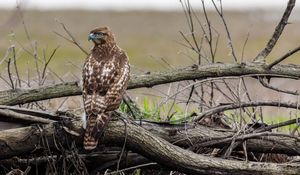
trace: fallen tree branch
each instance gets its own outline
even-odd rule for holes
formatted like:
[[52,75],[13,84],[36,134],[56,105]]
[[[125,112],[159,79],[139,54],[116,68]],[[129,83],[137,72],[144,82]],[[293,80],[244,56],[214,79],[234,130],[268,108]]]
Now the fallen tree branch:
[[[145,87],[151,87],[157,85],[186,80],[190,80],[203,79],[214,77],[235,76],[254,75],[259,76],[259,75],[271,77],[281,77],[300,78],[300,66],[290,65],[278,65],[274,66],[271,70],[267,69],[265,65],[248,63],[249,64],[227,64],[217,63],[210,65],[206,65],[195,68],[190,68],[180,69],[164,72],[158,72],[149,74],[141,75],[132,75],[129,84],[128,89],[140,88]],[[81,95],[81,90],[79,82],[67,82],[69,83],[64,83],[30,89],[19,89],[3,91],[0,92],[0,104],[11,105],[21,104],[54,98],[64,97],[68,96]]]
[[[234,139],[234,141],[242,141],[254,138],[259,138],[265,140],[267,140],[272,137],[269,136],[280,136],[294,137],[289,135],[269,132],[262,132],[260,133],[255,133],[243,134],[235,135],[233,139],[232,137],[226,137],[222,138],[212,139],[206,142],[199,143],[197,146],[198,147],[205,147],[214,145],[219,144],[225,144],[232,141]],[[280,140],[276,143],[280,142],[284,143],[285,146],[289,146]],[[298,156],[300,153],[297,149],[296,151],[295,149],[293,150],[297,152]],[[299,139],[296,137],[295,139],[299,142]],[[294,148],[289,148],[292,149]]]
[[[175,142],[179,145],[190,143],[190,141],[195,142],[200,140],[199,134],[205,133],[211,135],[215,132],[219,137],[223,137],[227,134],[232,136],[233,132],[216,131],[209,129],[204,130],[205,127],[196,128],[192,128],[187,131],[179,132],[174,135],[174,132],[169,132],[162,127],[154,128],[155,124],[147,124],[152,126],[151,131],[166,133],[161,137],[169,138],[169,142],[153,134],[134,123],[127,121],[111,121],[101,142],[103,143],[116,144],[122,147],[125,137],[125,124],[126,122],[127,140],[126,145],[129,149],[133,150],[149,159],[158,163],[168,168],[189,174],[214,174],[218,172],[222,174],[276,174],[280,173],[289,174],[295,174],[300,173],[300,165],[292,164],[283,164],[263,163],[245,162],[228,160],[208,157],[191,152],[171,144],[170,142]],[[41,138],[46,138],[49,148],[55,148],[54,141],[62,143],[73,140],[80,146],[82,142],[82,137],[78,137],[70,138],[73,137],[66,133],[59,123],[52,123],[39,127],[33,126],[16,129],[7,130],[0,132],[0,146],[1,150],[0,157],[2,159],[34,151],[39,146],[38,144]],[[259,138],[257,139],[251,139],[247,141],[247,147],[250,152],[252,148],[266,147],[262,145],[270,146],[268,150],[273,151],[277,149],[277,145],[271,142],[265,142]],[[83,133],[81,126],[81,122],[75,121],[67,126],[74,132]],[[298,142],[290,138],[280,137],[277,136],[273,139],[279,139],[289,144],[288,140],[292,140],[295,149],[299,150],[300,146]],[[292,152],[294,150],[285,148],[285,152],[286,151]],[[168,125],[169,129],[174,126]],[[279,145],[280,150],[284,147]],[[194,135],[192,134],[198,134],[198,137]],[[188,133],[189,138],[186,137]]]
[[[104,171],[115,166],[120,156],[119,155],[120,151],[113,151],[105,150],[105,151],[80,154],[74,155],[74,153],[70,153],[66,155],[60,156],[55,155],[49,156],[45,156],[30,158],[24,158],[14,157],[10,159],[8,159],[0,160],[0,164],[3,166],[7,167],[11,167],[11,165],[18,165],[19,167],[36,166],[37,166],[41,164],[49,163],[49,161],[54,162],[59,162],[63,160],[61,159],[73,159],[78,156],[79,158],[88,164],[90,169],[93,169],[93,171]],[[122,160],[120,167],[125,168],[129,166],[135,166],[147,163],[150,163],[150,161],[144,157],[136,153],[128,152],[125,157],[124,155],[121,160]],[[106,163],[111,162],[111,164]],[[106,164],[106,166],[102,166],[105,165]],[[98,166],[100,165],[101,167]]]
[[49,122],[45,122],[48,123],[52,121],[60,121],[64,119],[67,119],[68,117],[61,115],[57,115],[57,114],[53,112],[43,111],[36,110],[25,108],[16,107],[12,106],[0,105],[0,110],[8,110],[16,113],[17,114],[23,114],[44,119],[49,119]]
[[[144,128],[161,137],[169,141],[170,142],[180,146],[185,147],[189,146],[190,142],[197,143],[200,141],[205,142],[209,140],[226,140],[218,143],[224,143],[229,142],[230,138],[233,136],[233,132],[228,130],[216,131],[212,128],[207,128],[199,126],[196,127],[194,124],[173,124],[148,121],[140,120],[136,120],[137,124],[139,124]],[[299,146],[292,141],[294,140],[286,140],[289,146],[285,147],[279,147],[273,148],[275,144],[264,142],[253,142],[249,141],[249,150],[256,152],[268,152],[281,153],[295,155],[299,155],[300,150],[294,148]],[[9,112],[2,114],[2,109],[0,109],[0,114],[4,115],[8,116],[10,120],[6,119],[3,115],[0,119],[0,121],[10,121],[25,124],[46,123],[51,123],[55,121],[46,119],[35,116],[25,115],[21,113],[15,112],[8,109],[4,110]],[[262,128],[265,129],[259,132],[266,131],[274,128],[283,126],[295,123],[299,120],[294,119],[289,121],[269,126],[270,127]],[[212,144],[210,145],[204,145],[220,148],[222,148],[223,144]],[[61,117],[53,115],[53,119],[54,118],[66,119],[65,115]],[[286,148],[291,148],[295,151],[291,151]],[[189,132],[188,137],[186,136],[186,132]],[[260,145],[258,149],[256,145]],[[39,112],[35,113],[35,115]],[[8,107],[11,108],[15,107]],[[0,106],[1,107],[5,106]]]
[[53,122],[54,122],[54,120],[46,119],[39,117],[29,115],[25,114],[18,113],[8,109],[0,109],[0,121],[4,121],[16,123],[19,123],[23,125],[30,124],[40,123],[41,124],[47,124]]
[[295,118],[297,119],[293,119],[286,121],[270,125],[267,126],[260,129],[255,130],[254,132],[258,133],[259,132],[269,131],[270,130],[281,127],[286,126],[297,123],[298,125],[300,122],[300,118]]
[[207,110],[201,113],[193,119],[195,122],[199,121],[206,116],[208,116],[219,113],[225,111],[235,109],[248,107],[265,106],[281,107],[288,108],[299,109],[299,104],[297,103],[286,102],[268,101],[259,101],[257,102],[242,102],[239,104],[228,104],[217,106],[213,108]]

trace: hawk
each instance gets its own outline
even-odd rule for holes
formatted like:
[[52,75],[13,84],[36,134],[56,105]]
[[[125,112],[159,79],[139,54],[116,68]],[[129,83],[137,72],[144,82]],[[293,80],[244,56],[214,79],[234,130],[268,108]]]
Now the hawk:
[[98,140],[110,118],[111,112],[118,108],[122,100],[122,96],[126,89],[129,78],[130,67],[129,66],[127,54],[116,44],[114,36],[108,27],[101,27],[93,30],[89,33],[88,40],[94,41],[94,46],[87,58],[84,64],[83,71],[83,100],[84,104],[86,125],[84,139],[84,148],[87,150],[91,150],[95,149],[98,143]]

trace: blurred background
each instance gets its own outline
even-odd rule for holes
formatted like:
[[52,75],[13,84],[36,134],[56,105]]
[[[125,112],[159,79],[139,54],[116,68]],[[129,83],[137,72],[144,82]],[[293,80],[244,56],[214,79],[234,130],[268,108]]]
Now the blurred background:
[[[36,75],[36,69],[35,60],[31,53],[36,54],[42,60],[49,57],[55,48],[59,47],[48,66],[57,75],[52,75],[53,79],[61,78],[57,82],[81,79],[81,67],[86,57],[84,53],[74,45],[58,35],[59,34],[67,36],[60,23],[63,23],[85,50],[89,51],[93,45],[87,39],[89,31],[100,26],[109,26],[115,34],[118,45],[128,53],[133,73],[144,73],[149,71],[166,70],[198,64],[197,55],[182,44],[185,42],[179,32],[188,36],[190,31],[188,27],[186,18],[179,0],[153,0],[149,1],[133,0],[62,0],[53,0],[49,1],[41,0],[26,0],[20,1],[0,0],[0,69],[2,80],[7,78],[7,64],[5,60],[8,48],[15,45],[17,64],[23,78],[28,79]],[[240,62],[251,61],[264,46],[272,34],[286,7],[287,0],[245,0],[241,1],[235,0],[222,0],[224,16],[230,31],[234,47]],[[278,43],[268,58],[269,63],[300,44],[299,32],[300,24],[300,17],[299,2],[297,2],[289,21],[291,24],[287,25]],[[233,62],[222,22],[210,1],[205,1],[206,9],[213,28],[219,35],[215,62]],[[287,101],[297,99],[297,97],[286,95],[282,96],[278,93],[268,92],[259,85],[249,80],[253,88],[249,88],[255,98],[270,99],[276,97]],[[190,0],[192,7],[199,19],[205,23],[201,0]],[[140,90],[133,91],[129,93],[146,95],[153,94],[164,96],[163,92],[169,89],[158,86],[150,91]],[[202,35],[201,26],[195,25],[195,34],[200,41]],[[296,64],[300,63],[296,54],[284,62]],[[297,83],[293,82],[288,86],[291,90],[297,90]],[[1,81],[1,89],[10,88],[7,82]],[[279,81],[275,83],[279,87],[285,87],[286,81]],[[255,87],[259,87],[263,89],[258,94]],[[217,101],[222,101],[222,97],[218,97]],[[74,105],[78,105],[78,100]]]
[[[60,75],[65,74],[67,70],[77,75],[78,71],[74,65],[81,66],[86,56],[73,45],[54,33],[55,32],[65,34],[59,22],[64,23],[69,30],[85,49],[89,50],[93,45],[87,41],[87,34],[94,28],[100,26],[109,26],[115,34],[119,45],[127,51],[132,65],[137,69],[141,69],[145,71],[165,69],[163,58],[166,62],[175,67],[195,64],[193,57],[189,57],[190,50],[180,44],[185,43],[178,31],[188,34],[188,26],[179,0],[155,0],[151,1],[129,0],[125,1],[119,0],[76,0],[54,0],[50,1],[36,0],[0,0],[0,54],[3,58],[8,47],[13,44],[20,48],[20,43],[25,47],[31,47],[29,42],[37,41],[38,53],[41,57],[44,49],[47,55],[56,47],[60,46],[49,66],[53,68]],[[267,42],[280,18],[286,6],[287,0],[274,1],[270,0],[261,1],[257,0],[222,0],[225,15],[237,54],[241,57],[243,44],[249,34],[244,54],[244,60],[252,59]],[[300,18],[300,12],[297,5],[290,18],[292,24],[287,26],[277,46],[269,57],[269,61],[299,44],[300,38],[298,33]],[[223,62],[231,61],[223,26],[210,1],[205,1],[211,22],[216,30],[220,33],[219,45],[217,51],[216,61]],[[202,5],[200,0],[190,0],[191,4],[200,19],[203,19]],[[32,62],[25,53],[19,50],[18,63]],[[199,26],[195,26],[195,32],[201,38],[202,31]],[[23,22],[24,22],[31,41],[27,38]],[[291,62],[297,63],[297,59]]]

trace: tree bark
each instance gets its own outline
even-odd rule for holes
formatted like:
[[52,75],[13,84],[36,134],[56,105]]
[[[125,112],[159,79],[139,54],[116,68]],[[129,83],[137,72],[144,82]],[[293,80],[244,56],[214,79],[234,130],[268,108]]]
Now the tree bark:
[[[173,126],[159,126],[156,124],[146,124],[145,128],[155,132],[155,135],[134,123],[130,121],[110,121],[103,138],[100,142],[107,144],[116,144],[122,147],[124,141],[126,136],[126,145],[129,149],[134,151],[151,160],[156,162],[165,167],[185,173],[190,174],[300,174],[300,165],[292,164],[281,164],[265,163],[247,162],[228,160],[218,158],[214,158],[196,154],[190,151],[181,148],[170,143],[176,141],[176,145],[183,146],[188,144],[191,140],[186,138],[187,134],[193,140],[203,139],[203,133],[220,137],[224,137],[227,133],[229,137],[233,133],[224,131],[204,130],[205,127],[190,128],[186,133],[180,130],[175,134],[169,129]],[[59,123],[51,123],[46,125],[32,126],[21,128],[2,131],[0,134],[0,147],[1,151],[0,156],[1,159],[32,152],[40,146],[44,147],[46,145],[40,145],[42,139],[47,140],[47,147],[55,149],[54,141],[64,144],[73,140],[80,146],[82,142],[83,131],[81,127],[81,122],[75,121],[73,122],[66,122],[64,127]],[[264,141],[257,139],[252,139],[247,141],[248,147],[257,148],[262,144],[267,145]],[[269,150],[278,148],[269,142]],[[299,142],[293,141],[294,146],[299,147]],[[177,129],[179,129],[184,126],[178,126]],[[75,137],[77,132],[80,136]],[[248,143],[253,141],[252,145]],[[285,150],[291,150],[289,149],[285,148]],[[157,134],[161,136],[160,138]]]
[[[300,66],[292,65],[278,65],[274,66],[271,70],[267,69],[267,65],[261,64],[250,63],[236,64],[230,64],[216,63],[216,64],[180,69],[164,72],[158,72],[142,75],[132,75],[129,84],[128,89],[140,88],[145,87],[151,87],[157,85],[180,81],[187,80],[205,79],[212,77],[239,76],[247,76],[245,75],[256,77],[260,75],[262,76],[275,77],[282,77],[284,76],[292,78],[300,78]],[[48,86],[35,88],[31,89],[19,89],[3,91],[0,92],[0,104],[11,105],[22,104],[31,102],[36,101],[69,96],[80,95],[81,91],[80,82],[67,82]]]

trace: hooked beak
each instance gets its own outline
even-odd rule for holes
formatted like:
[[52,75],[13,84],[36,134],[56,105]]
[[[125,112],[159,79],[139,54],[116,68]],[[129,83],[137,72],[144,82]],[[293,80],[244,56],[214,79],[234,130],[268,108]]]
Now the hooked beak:
[[92,33],[90,33],[88,37],[88,41],[96,39],[95,35]]

